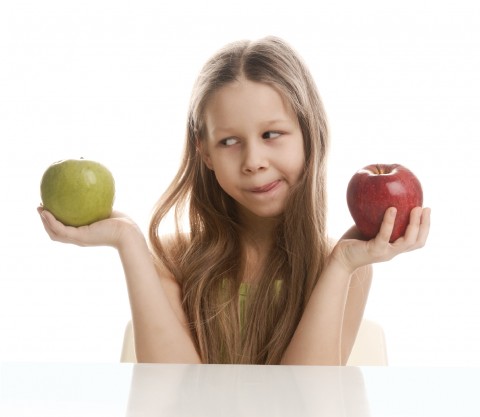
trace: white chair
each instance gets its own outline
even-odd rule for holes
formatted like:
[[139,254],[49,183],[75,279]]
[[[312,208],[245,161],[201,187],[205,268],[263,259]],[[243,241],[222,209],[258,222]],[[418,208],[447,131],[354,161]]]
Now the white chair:
[[[346,366],[384,366],[388,364],[387,357],[385,337],[382,327],[377,323],[370,320],[364,319],[361,324],[358,334],[348,361]],[[125,329],[120,361],[125,362],[136,363],[133,328],[131,320],[129,321]]]
[[388,365],[386,344],[383,328],[377,323],[368,319],[364,319],[361,324],[351,353],[347,363],[348,366],[384,366]]
[[125,328],[121,354],[120,362],[133,363],[137,363],[135,352],[134,338],[133,327],[132,321],[128,321],[128,322]]

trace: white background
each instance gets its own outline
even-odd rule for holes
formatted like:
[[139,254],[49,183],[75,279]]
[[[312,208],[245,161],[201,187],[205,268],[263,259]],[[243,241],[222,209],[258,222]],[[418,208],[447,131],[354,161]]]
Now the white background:
[[118,361],[124,326],[129,317],[129,305],[121,265],[112,248],[81,248],[49,241],[36,212],[41,175],[51,162],[72,157],[84,157],[100,161],[112,169],[117,185],[116,209],[129,213],[146,232],[152,206],[168,184],[177,168],[183,142],[185,117],[192,84],[201,66],[212,53],[229,41],[272,34],[283,37],[300,52],[313,73],[326,107],[331,127],[332,149],[329,162],[329,226],[331,235],[338,238],[352,223],[345,201],[346,184],[354,172],[368,163],[393,162],[404,164],[415,172],[424,186],[425,205],[432,207],[432,228],[427,247],[375,267],[375,277],[365,316],[381,323],[386,333],[390,365],[480,365],[480,277],[478,272],[479,154],[480,42],[480,5],[474,1],[405,0],[401,2],[379,1],[295,1],[285,5],[276,1],[222,1],[183,2],[90,0],[80,2],[19,0],[0,3],[0,136],[1,140],[0,245],[0,361]]

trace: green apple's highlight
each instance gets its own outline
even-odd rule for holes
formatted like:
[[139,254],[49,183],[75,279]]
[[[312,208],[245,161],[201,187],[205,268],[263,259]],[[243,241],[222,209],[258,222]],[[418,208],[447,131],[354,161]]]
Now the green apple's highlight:
[[43,207],[54,215],[59,221],[68,226],[83,226],[110,217],[115,196],[115,182],[112,174],[105,166],[98,162],[82,158],[80,159],[66,159],[51,164],[45,171],[41,180],[40,190]]

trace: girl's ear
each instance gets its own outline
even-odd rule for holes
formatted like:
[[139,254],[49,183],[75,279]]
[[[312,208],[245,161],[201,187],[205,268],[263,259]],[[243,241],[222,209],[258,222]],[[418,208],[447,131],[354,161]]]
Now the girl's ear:
[[197,151],[200,155],[204,163],[207,167],[208,168],[213,171],[213,165],[209,154],[204,143],[201,139],[197,138],[196,141],[196,149]]

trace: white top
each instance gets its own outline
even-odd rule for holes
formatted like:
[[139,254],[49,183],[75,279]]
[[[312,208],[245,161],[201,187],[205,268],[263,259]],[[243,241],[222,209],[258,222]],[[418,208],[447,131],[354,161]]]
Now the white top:
[[277,416],[380,417],[405,417],[480,416],[480,368],[331,367],[293,366],[188,365],[121,364],[4,363],[0,365],[0,416],[13,417],[46,416],[50,417],[99,416],[154,417],[234,416],[263,417]]

